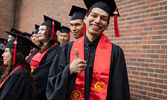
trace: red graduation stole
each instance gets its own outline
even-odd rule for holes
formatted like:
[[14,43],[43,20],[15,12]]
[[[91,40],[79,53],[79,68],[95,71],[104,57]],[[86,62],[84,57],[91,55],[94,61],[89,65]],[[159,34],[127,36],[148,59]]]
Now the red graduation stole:
[[[111,60],[111,56],[112,44],[105,35],[102,35],[97,46],[95,56],[94,64],[93,68],[92,81],[89,98],[91,100],[106,100],[107,92],[108,83],[109,77],[110,66]],[[75,83],[75,85],[72,93],[71,96],[70,100],[84,100],[85,84],[85,71],[81,72],[83,73],[78,73]],[[74,43],[71,50],[70,60],[70,64],[74,59],[76,54],[75,49],[76,48],[78,49],[79,53],[79,55],[80,59],[84,59],[84,37],[80,37],[82,38],[77,39]]]
[[31,68],[31,72],[33,72],[39,65],[43,57],[46,53],[48,50],[49,49],[45,50],[46,51],[42,53],[40,52],[39,52],[36,54],[34,56],[31,60],[30,63]]
[[[39,52],[33,56],[33,57],[30,62],[31,70],[32,73],[39,65],[42,59],[46,53],[50,48],[48,48],[48,49],[43,52],[44,53]],[[57,43],[55,43],[52,47],[57,45]]]
[[3,81],[0,85],[0,89],[10,75],[17,70],[23,68],[23,67],[24,66],[20,65],[18,66],[14,69],[13,69],[11,73],[10,71],[10,73]]

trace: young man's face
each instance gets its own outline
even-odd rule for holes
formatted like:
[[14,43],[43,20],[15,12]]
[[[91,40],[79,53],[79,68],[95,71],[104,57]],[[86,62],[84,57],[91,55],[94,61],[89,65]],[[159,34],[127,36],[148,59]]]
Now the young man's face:
[[60,33],[59,37],[59,41],[62,46],[63,44],[69,42],[69,33]]
[[71,34],[73,34],[74,38],[77,39],[82,36],[83,36],[84,27],[84,23],[83,20],[79,19],[75,19],[77,20],[71,20],[70,22],[70,26]]
[[85,17],[85,20],[84,20],[86,24],[87,34],[98,35],[100,35],[104,32],[105,28],[106,30],[108,26],[109,14],[103,10],[99,8],[93,8],[89,15]]

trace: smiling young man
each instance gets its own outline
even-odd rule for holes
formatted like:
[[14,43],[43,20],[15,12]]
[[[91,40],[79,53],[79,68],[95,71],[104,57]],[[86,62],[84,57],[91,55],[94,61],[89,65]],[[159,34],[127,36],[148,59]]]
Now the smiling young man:
[[[130,100],[130,97],[128,79],[126,65],[123,50],[118,46],[110,42],[110,40],[102,33],[107,29],[109,22],[110,17],[115,10],[116,6],[114,0],[111,1],[107,0],[102,1],[96,0],[84,0],[85,3],[89,10],[87,15],[84,20],[86,24],[86,35],[80,38],[73,42],[71,42],[63,46],[60,56],[61,57],[57,57],[56,63],[57,65],[51,67],[48,80],[48,89],[47,93],[48,100],[104,100]],[[50,91],[53,94],[48,95]]]

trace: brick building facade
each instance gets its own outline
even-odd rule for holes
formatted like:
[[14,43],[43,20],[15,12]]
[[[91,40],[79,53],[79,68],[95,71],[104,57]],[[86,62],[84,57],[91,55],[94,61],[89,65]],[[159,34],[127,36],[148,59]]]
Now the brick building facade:
[[[117,38],[114,35],[113,18],[111,18],[110,23],[108,29],[105,33],[113,43],[120,45],[124,51],[127,65],[130,88],[131,98],[133,100],[142,100],[140,99],[154,100],[167,99],[167,1],[165,0],[115,0],[117,4],[120,13],[120,17],[118,18],[119,26],[121,37]],[[80,0],[16,0],[14,26],[17,29],[31,33],[34,29],[34,24],[41,24],[43,21],[43,14],[47,15],[61,22],[62,25],[69,26],[70,17],[68,15],[72,5],[76,5],[81,7],[85,7],[84,3]],[[8,29],[10,25],[6,28],[0,23],[0,29]],[[2,36],[2,33],[0,33],[0,36]],[[4,8],[7,6],[3,6]],[[5,0],[10,1],[11,0]],[[1,21],[2,17],[0,20]]]
[[13,25],[13,20],[14,22],[13,18],[14,20],[14,7],[13,9],[14,5],[14,0],[0,0],[0,37],[2,38],[6,38],[7,36],[8,35],[4,32],[7,30],[11,30],[10,29]]

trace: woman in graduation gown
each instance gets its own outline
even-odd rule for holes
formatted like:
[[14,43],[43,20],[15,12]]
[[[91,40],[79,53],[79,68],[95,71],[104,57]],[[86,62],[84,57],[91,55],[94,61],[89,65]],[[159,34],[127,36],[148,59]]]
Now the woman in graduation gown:
[[39,28],[38,34],[39,40],[41,43],[41,51],[37,53],[31,58],[30,63],[32,71],[33,77],[34,75],[35,83],[35,90],[33,96],[33,100],[46,100],[46,88],[48,77],[49,70],[54,58],[57,53],[59,49],[59,46],[57,41],[56,34],[57,30],[60,30],[61,26],[59,22],[50,18],[46,16],[44,16],[45,22],[42,23]]
[[32,94],[34,87],[34,83],[33,78],[31,72],[30,64],[25,60],[25,57],[29,54],[30,50],[30,45],[39,49],[36,45],[32,43],[29,39],[23,36],[17,35],[13,33],[9,32],[6,33],[9,33],[11,35],[15,37],[15,39],[10,40],[7,44],[4,53],[2,54],[4,63],[7,67],[7,70],[3,75],[1,79],[0,90],[0,100],[32,100]]
[[[107,0],[104,2],[101,1],[96,3],[91,2],[97,0],[83,0],[92,6],[89,10],[88,14],[85,18],[86,28],[86,35],[78,39],[74,42],[71,42],[64,45],[61,52],[60,57],[55,58],[55,62],[53,62],[48,78],[47,93],[48,100],[129,100],[130,98],[128,79],[126,65],[123,50],[118,46],[110,42],[110,41],[103,33],[107,27],[109,22],[110,11],[112,14],[116,7],[114,0]],[[113,7],[112,10],[108,7]],[[105,3],[107,1],[110,3]],[[110,6],[107,5],[110,4]]]

